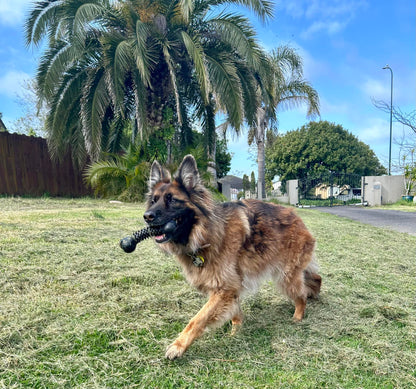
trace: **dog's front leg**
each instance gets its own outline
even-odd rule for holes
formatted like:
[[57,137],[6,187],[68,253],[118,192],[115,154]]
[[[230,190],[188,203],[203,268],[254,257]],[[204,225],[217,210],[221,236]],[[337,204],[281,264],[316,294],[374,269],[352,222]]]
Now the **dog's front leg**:
[[189,323],[174,342],[168,347],[165,356],[170,360],[181,357],[194,340],[203,334],[204,330],[209,326],[221,325],[227,320],[231,319],[239,310],[238,296],[235,292],[229,291],[216,291],[211,294],[208,301],[203,307]]

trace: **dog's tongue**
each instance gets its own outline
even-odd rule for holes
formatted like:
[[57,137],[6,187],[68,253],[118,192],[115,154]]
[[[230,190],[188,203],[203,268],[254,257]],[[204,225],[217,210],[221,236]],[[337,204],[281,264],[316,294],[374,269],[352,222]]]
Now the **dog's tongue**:
[[160,230],[156,232],[155,239],[158,243],[162,243],[169,240],[167,237],[167,235],[168,235],[174,231],[176,227],[176,222],[172,220],[165,224]]

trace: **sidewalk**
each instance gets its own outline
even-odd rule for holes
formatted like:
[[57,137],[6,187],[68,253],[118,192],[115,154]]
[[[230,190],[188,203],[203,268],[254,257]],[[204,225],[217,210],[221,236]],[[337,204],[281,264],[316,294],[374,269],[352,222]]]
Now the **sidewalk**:
[[351,206],[338,206],[333,207],[317,207],[313,209],[347,218],[378,227],[383,227],[397,231],[411,234],[416,236],[416,212],[407,212],[384,209],[375,209],[363,207]]

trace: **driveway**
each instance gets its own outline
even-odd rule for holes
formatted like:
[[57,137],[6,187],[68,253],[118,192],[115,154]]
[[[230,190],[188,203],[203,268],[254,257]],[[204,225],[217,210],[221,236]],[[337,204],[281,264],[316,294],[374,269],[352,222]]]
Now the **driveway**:
[[378,227],[382,227],[401,232],[408,233],[412,235],[416,235],[416,212],[407,212],[384,209],[376,209],[354,206],[337,206],[333,207],[318,207],[313,209],[347,218]]

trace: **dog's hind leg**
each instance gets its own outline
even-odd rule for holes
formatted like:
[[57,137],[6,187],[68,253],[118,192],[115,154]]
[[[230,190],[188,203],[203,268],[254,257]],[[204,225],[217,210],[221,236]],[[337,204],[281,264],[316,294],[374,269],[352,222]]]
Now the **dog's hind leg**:
[[202,335],[206,328],[210,326],[217,326],[222,324],[229,319],[235,319],[239,316],[240,306],[239,308],[238,296],[235,292],[229,291],[218,291],[211,294],[208,301],[203,307],[189,323],[174,342],[168,347],[165,356],[169,359],[173,359],[181,357],[194,340]]
[[283,291],[286,295],[294,301],[295,305],[295,311],[293,317],[293,321],[300,321],[303,319],[306,306],[308,292],[305,284],[303,270],[298,268],[290,272],[285,274],[284,278],[279,280],[278,285]]
[[240,305],[238,303],[238,311],[232,318],[232,325],[231,336],[235,335],[241,327],[243,320],[243,316]]
[[318,297],[320,291],[322,280],[321,276],[315,273],[310,273],[306,271],[305,272],[305,284],[307,288],[308,297],[310,297],[314,298]]
[[318,267],[313,257],[313,260],[309,263],[307,268],[304,270],[304,274],[305,284],[307,288],[307,291],[308,297],[316,298],[319,294],[321,287],[322,279],[320,275],[318,273]]
[[320,275],[306,271],[304,271],[303,274],[296,275],[291,284],[287,286],[288,290],[291,291],[295,304],[295,312],[293,316],[293,321],[301,321],[303,318],[306,305],[307,298],[310,297],[316,298],[319,294],[322,280]]

